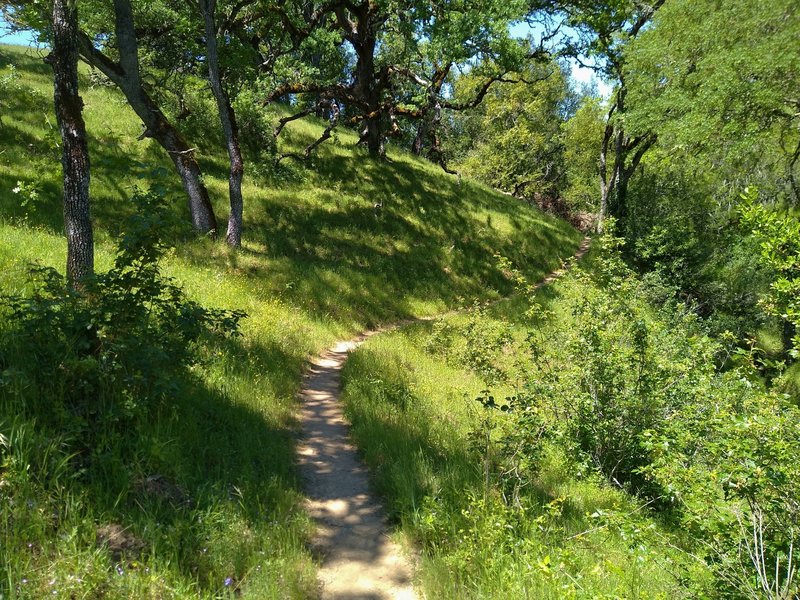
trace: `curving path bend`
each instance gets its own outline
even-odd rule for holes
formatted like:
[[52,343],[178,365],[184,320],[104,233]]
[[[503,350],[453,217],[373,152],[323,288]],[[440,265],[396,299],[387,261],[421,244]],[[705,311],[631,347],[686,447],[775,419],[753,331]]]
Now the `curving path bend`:
[[[365,333],[351,340],[340,342],[313,360],[304,374],[301,391],[301,438],[298,447],[299,463],[307,495],[306,508],[318,526],[312,544],[316,554],[323,558],[319,576],[322,600],[412,600],[417,598],[412,586],[413,570],[409,559],[398,545],[390,539],[388,525],[380,502],[370,491],[367,468],[362,462],[350,440],[349,429],[339,400],[341,369],[349,353],[370,336],[392,327]],[[536,287],[541,287],[563,275],[564,269],[549,274]],[[590,239],[585,237],[574,257],[579,260],[589,248]],[[429,320],[437,317],[428,317],[416,320]]]

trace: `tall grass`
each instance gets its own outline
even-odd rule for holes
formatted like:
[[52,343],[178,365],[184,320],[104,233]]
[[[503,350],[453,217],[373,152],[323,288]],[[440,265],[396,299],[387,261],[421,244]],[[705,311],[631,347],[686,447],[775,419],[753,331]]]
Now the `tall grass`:
[[[512,284],[491,258],[496,251],[510,257],[535,279],[573,251],[579,236],[565,224],[470,181],[462,185],[433,166],[393,149],[388,163],[373,160],[352,147],[355,137],[343,131],[335,143],[324,146],[309,168],[288,162],[279,168],[250,154],[245,188],[244,248],[235,252],[210,239],[194,239],[186,227],[173,229],[176,249],[161,261],[163,272],[177,279],[191,298],[207,306],[247,311],[240,338],[201,346],[203,361],[181,377],[169,409],[153,413],[103,459],[109,470],[88,478],[70,451],[70,432],[44,432],[32,407],[37,383],[18,378],[13,355],[0,356],[0,595],[12,598],[72,597],[157,598],[211,597],[302,598],[316,595],[314,559],[305,547],[312,527],[301,507],[302,492],[294,467],[296,393],[305,359],[323,348],[369,326],[458,306],[476,297],[496,298],[511,291]],[[65,253],[61,216],[58,142],[52,113],[50,72],[35,50],[0,46],[0,287],[3,294],[30,294],[27,268],[31,262],[62,269]],[[81,78],[92,160],[92,207],[97,236],[97,269],[109,269],[122,217],[135,209],[128,201],[134,186],[157,189],[170,199],[174,215],[188,222],[184,198],[166,155],[151,140],[137,141],[141,126],[114,89],[83,69]],[[191,144],[196,146],[220,223],[227,213],[225,152],[217,137],[211,98],[192,97],[193,118],[182,125]],[[294,123],[280,143],[295,149],[319,133],[321,124],[311,120]]]
[[[647,513],[642,502],[611,486],[586,467],[575,463],[558,443],[545,442],[535,464],[517,464],[528,475],[517,480],[514,473],[498,473],[506,423],[499,411],[486,409],[477,400],[489,387],[499,406],[503,397],[517,394],[521,376],[532,366],[521,356],[528,324],[525,301],[518,297],[493,308],[415,325],[369,340],[353,354],[343,369],[343,397],[355,440],[370,467],[376,489],[386,500],[392,517],[421,550],[420,581],[428,598],[665,598],[685,595],[676,565],[686,563],[685,555],[672,547],[673,535]],[[544,335],[551,334],[556,345],[559,327],[569,326],[571,315],[563,307],[561,290],[578,284],[568,278],[538,292],[541,313],[550,315]],[[485,366],[495,364],[502,378]]]

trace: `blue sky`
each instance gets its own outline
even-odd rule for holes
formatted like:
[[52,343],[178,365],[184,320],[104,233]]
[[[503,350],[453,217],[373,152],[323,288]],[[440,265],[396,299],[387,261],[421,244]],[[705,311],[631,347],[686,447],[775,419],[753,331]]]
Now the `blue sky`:
[[[583,67],[573,60],[569,60],[572,78],[578,85],[587,84],[594,82],[601,97],[607,99],[610,95],[612,90],[610,86],[598,77],[592,69]],[[521,22],[512,26],[510,31],[513,36],[523,38],[532,33],[535,40],[543,33],[543,26],[538,24],[532,24]],[[565,36],[577,35],[574,30],[563,26],[561,30]]]
[[29,32],[13,33],[9,33],[6,22],[0,17],[0,43],[23,45],[28,45],[33,43],[33,35]]
[[[601,80],[597,78],[592,70],[587,68],[582,67],[573,61],[570,62],[572,79],[579,84],[587,84],[593,81],[596,83],[598,91],[603,98],[607,98],[610,94],[611,88]],[[9,33],[5,22],[0,16],[0,43],[23,45],[29,45],[34,43],[33,36],[30,32]],[[524,36],[527,30],[531,30],[530,25],[520,24],[511,30],[515,35]]]

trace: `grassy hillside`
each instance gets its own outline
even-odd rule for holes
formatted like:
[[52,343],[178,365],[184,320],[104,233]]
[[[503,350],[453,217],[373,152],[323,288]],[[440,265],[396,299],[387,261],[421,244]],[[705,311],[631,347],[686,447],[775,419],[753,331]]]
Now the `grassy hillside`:
[[[245,190],[245,230],[242,250],[231,251],[218,241],[194,239],[184,227],[171,230],[177,246],[161,264],[165,273],[177,279],[191,297],[205,305],[246,310],[241,338],[206,343],[198,350],[205,360],[182,376],[168,405],[138,422],[121,447],[110,445],[102,455],[81,456],[70,431],[41,429],[48,418],[33,401],[38,383],[8,351],[0,355],[0,593],[10,597],[224,597],[233,593],[255,598],[314,597],[314,562],[306,547],[311,525],[300,507],[301,493],[294,468],[295,396],[304,359],[339,339],[369,326],[508,294],[513,287],[493,256],[502,253],[534,281],[574,251],[580,235],[563,223],[473,182],[459,183],[435,167],[397,151],[389,151],[389,162],[377,162],[353,147],[354,136],[341,132],[334,143],[323,146],[309,167],[255,160],[260,145],[270,142],[251,139]],[[5,294],[29,293],[28,266],[34,262],[63,270],[65,243],[61,231],[58,135],[53,118],[49,69],[34,50],[0,45],[0,290]],[[164,152],[151,140],[136,141],[142,127],[117,92],[83,70],[82,81],[92,163],[92,197],[99,271],[110,267],[123,218],[134,210],[128,199],[135,186],[163,191],[176,215],[189,221],[179,183]],[[219,223],[226,222],[226,160],[207,93],[198,85],[190,119],[183,124],[190,144],[197,147]],[[305,121],[293,124],[279,143],[296,149],[319,133],[320,123]]]

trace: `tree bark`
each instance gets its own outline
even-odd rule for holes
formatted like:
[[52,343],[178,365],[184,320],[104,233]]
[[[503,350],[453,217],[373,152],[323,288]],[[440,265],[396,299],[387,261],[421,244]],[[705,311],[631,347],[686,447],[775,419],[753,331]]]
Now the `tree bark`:
[[414,155],[419,156],[421,155],[424,144],[424,140],[428,132],[428,126],[425,117],[423,117],[418,124],[416,134],[412,144],[411,151]]
[[355,45],[358,58],[356,70],[357,81],[356,89],[364,104],[367,109],[367,114],[364,120],[361,138],[370,153],[375,156],[383,156],[385,152],[381,122],[382,112],[379,107],[380,95],[375,82],[374,61],[375,37],[365,35],[366,39]]
[[95,47],[87,35],[79,35],[80,53],[88,63],[98,69],[120,88],[132,108],[143,122],[146,130],[141,137],[152,137],[165,149],[173,162],[187,194],[192,223],[195,230],[204,234],[216,232],[217,226],[207,189],[202,181],[200,168],[194,155],[194,151],[170,122],[144,88],[140,77],[137,40],[130,0],[114,0],[115,16],[115,31],[120,59],[117,64]]
[[625,134],[621,126],[617,125],[615,128],[615,142],[614,163],[613,167],[612,178],[614,185],[610,186],[610,192],[608,209],[611,214],[621,222],[624,220],[626,212],[625,200],[624,195],[627,191],[627,182],[623,181],[624,177],[624,165],[627,152],[627,147],[625,143]]
[[436,139],[438,135],[437,129],[441,121],[441,104],[440,100],[442,87],[452,67],[452,63],[448,63],[443,67],[436,67],[427,90],[427,101],[420,111],[421,115],[411,150],[414,155],[421,156],[427,138],[431,143],[432,149],[437,146]]
[[609,205],[609,197],[614,185],[615,170],[609,179],[608,170],[608,155],[610,142],[613,135],[614,127],[611,121],[614,112],[613,109],[609,113],[601,146],[598,169],[601,196],[600,201],[600,205],[596,227],[597,234],[602,234],[604,231],[604,222],[608,215]]
[[54,105],[62,140],[63,198],[63,210],[67,243],[67,257],[66,270],[68,283],[71,287],[79,289],[83,280],[94,273],[93,233],[90,215],[89,185],[90,181],[90,165],[85,125],[82,115],[83,103],[78,93],[77,0],[55,0],[53,6],[53,49],[46,59],[52,66],[54,73]]
[[[639,165],[644,155],[656,141],[656,135],[651,132],[632,138],[627,136],[621,124],[613,120],[614,114],[623,114],[625,109],[624,103],[626,91],[622,86],[617,92],[616,99],[608,114],[599,158],[600,204],[597,226],[597,232],[602,234],[606,217],[611,214],[622,222],[627,218],[627,195],[629,182]],[[614,146],[614,160],[610,176],[608,172],[608,156],[613,138]]]
[[790,352],[794,349],[794,338],[797,332],[796,326],[790,320],[784,320],[782,327],[782,343],[784,356],[787,358],[788,362],[793,362]]
[[381,21],[375,13],[378,5],[368,0],[356,6],[352,5],[347,6],[356,21],[351,20],[347,15],[344,4],[335,8],[335,12],[338,23],[346,38],[352,45],[357,57],[355,75],[354,95],[358,100],[364,116],[362,123],[360,142],[366,146],[371,155],[384,157],[385,149],[383,140],[382,119],[383,112],[380,105],[382,87],[375,69],[375,51],[377,44],[377,31]]
[[244,163],[238,137],[238,127],[229,96],[223,86],[220,74],[215,20],[216,0],[202,0],[200,5],[204,16],[209,80],[216,100],[230,162],[229,186],[230,212],[226,237],[226,242],[233,247],[239,247],[241,243],[243,207],[242,184],[244,172]]
[[381,114],[379,110],[379,92],[376,88],[375,81],[374,52],[377,39],[367,31],[359,34],[360,39],[355,46],[358,58],[356,69],[356,75],[357,79],[356,88],[364,102],[367,109],[367,116],[364,121],[362,137],[371,155],[382,156],[384,152],[381,127]]

